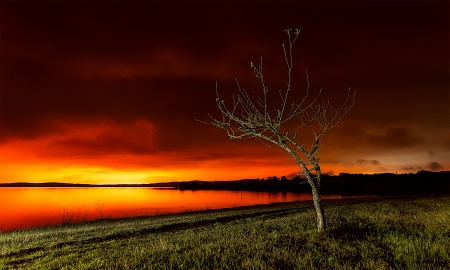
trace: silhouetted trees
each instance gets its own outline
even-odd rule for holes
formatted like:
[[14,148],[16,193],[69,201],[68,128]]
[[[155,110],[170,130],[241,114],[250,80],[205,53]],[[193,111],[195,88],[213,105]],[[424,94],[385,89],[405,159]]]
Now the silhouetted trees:
[[[337,176],[322,175],[323,186],[321,192],[323,194],[360,195],[379,195],[434,194],[450,194],[450,171],[435,172],[425,171],[421,171],[415,174],[410,173],[406,174],[394,174],[390,173],[374,174],[354,174],[342,173]],[[267,179],[248,179],[233,181],[216,181],[212,182],[204,181],[198,181],[180,182],[174,187],[183,190],[230,190],[263,191],[276,192],[283,191],[302,192],[307,193],[311,192],[311,187],[305,184],[307,179],[296,176],[289,180],[285,178],[268,177]]]

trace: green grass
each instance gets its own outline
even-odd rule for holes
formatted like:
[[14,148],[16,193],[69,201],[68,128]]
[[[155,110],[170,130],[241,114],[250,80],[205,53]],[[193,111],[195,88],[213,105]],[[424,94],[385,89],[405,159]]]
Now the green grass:
[[450,196],[436,196],[419,198],[415,197],[388,198],[372,200],[366,199],[357,199],[345,201],[326,202],[325,211],[329,231],[323,235],[318,234],[315,227],[314,210],[309,203],[293,203],[181,214],[143,218],[101,221],[4,233],[0,233],[0,268],[43,269],[450,269]]

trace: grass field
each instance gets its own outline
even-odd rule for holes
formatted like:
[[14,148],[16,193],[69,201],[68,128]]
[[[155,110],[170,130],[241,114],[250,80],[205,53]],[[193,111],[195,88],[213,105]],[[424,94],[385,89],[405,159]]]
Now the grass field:
[[25,269],[450,269],[450,196],[445,196],[423,197],[392,197],[372,199],[352,199],[344,201],[325,201],[325,213],[327,220],[328,232],[322,236],[318,234],[315,227],[314,210],[311,202],[304,202],[279,204],[141,218],[101,221],[11,232],[0,233],[0,269],[20,268]]

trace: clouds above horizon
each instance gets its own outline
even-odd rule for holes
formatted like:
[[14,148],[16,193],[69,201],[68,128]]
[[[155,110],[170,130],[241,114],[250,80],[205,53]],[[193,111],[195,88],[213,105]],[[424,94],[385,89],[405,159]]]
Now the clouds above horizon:
[[[357,92],[354,107],[337,127],[326,134],[322,148],[324,170],[336,172],[359,169],[369,171],[423,168],[433,170],[450,169],[448,158],[450,154],[448,47],[449,29],[445,3],[410,2],[407,8],[401,3],[262,2],[255,6],[252,2],[192,3],[136,2],[110,2],[24,3],[4,2],[1,10],[0,55],[1,64],[0,148],[11,155],[7,160],[12,160],[21,155],[37,157],[42,163],[66,160],[96,166],[166,168],[186,169],[231,166],[242,169],[245,164],[259,166],[270,164],[288,170],[293,162],[281,149],[271,150],[257,141],[230,141],[223,131],[198,123],[195,119],[208,120],[207,114],[219,115],[215,99],[216,81],[222,98],[229,102],[237,91],[235,78],[254,97],[262,93],[250,67],[250,62],[258,63],[263,56],[264,75],[269,87],[271,103],[278,104],[279,90],[286,87],[286,66],[281,45],[288,42],[283,29],[290,27],[302,29],[294,48],[294,62],[292,99],[301,99],[307,88],[306,74],[308,70],[311,97],[323,88],[320,100],[339,106],[345,99],[349,87]],[[298,137],[309,146],[312,134],[308,129],[300,129]]]
[[445,169],[445,167],[441,164],[437,162],[433,161],[428,163],[424,166],[413,166],[405,167],[401,168],[401,170],[408,171],[419,171],[423,170],[436,171],[441,171]]

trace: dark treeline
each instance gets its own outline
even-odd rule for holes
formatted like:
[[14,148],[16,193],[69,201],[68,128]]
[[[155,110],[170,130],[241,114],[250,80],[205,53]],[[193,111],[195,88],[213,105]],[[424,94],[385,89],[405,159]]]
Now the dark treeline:
[[[385,173],[379,174],[354,174],[342,173],[337,176],[322,175],[322,181],[321,194],[327,194],[358,195],[383,195],[406,194],[450,194],[450,171],[435,172],[425,171],[420,171],[416,173],[402,174]],[[232,181],[195,181],[163,183],[143,184],[112,184],[102,185],[82,184],[60,183],[51,182],[43,183],[0,183],[0,187],[160,187],[173,188],[181,190],[217,190],[248,191],[261,191],[284,192],[291,191],[296,192],[311,193],[311,188],[304,178],[296,177],[290,180],[285,177],[278,178],[274,176],[266,179],[248,179]]]
[[[450,171],[435,172],[425,171],[420,171],[416,173],[402,174],[385,173],[379,174],[354,174],[342,173],[337,176],[322,175],[322,181],[321,194],[327,194],[360,195],[383,195],[406,194],[420,194],[424,193],[437,194],[450,194]],[[241,190],[246,191],[289,191],[310,193],[311,189],[305,178],[296,177],[289,180],[284,177],[279,178],[275,177],[269,177],[266,179],[247,179],[235,181],[216,181],[212,182],[204,181],[190,181],[177,183],[174,187],[181,190],[232,190],[237,191]]]

